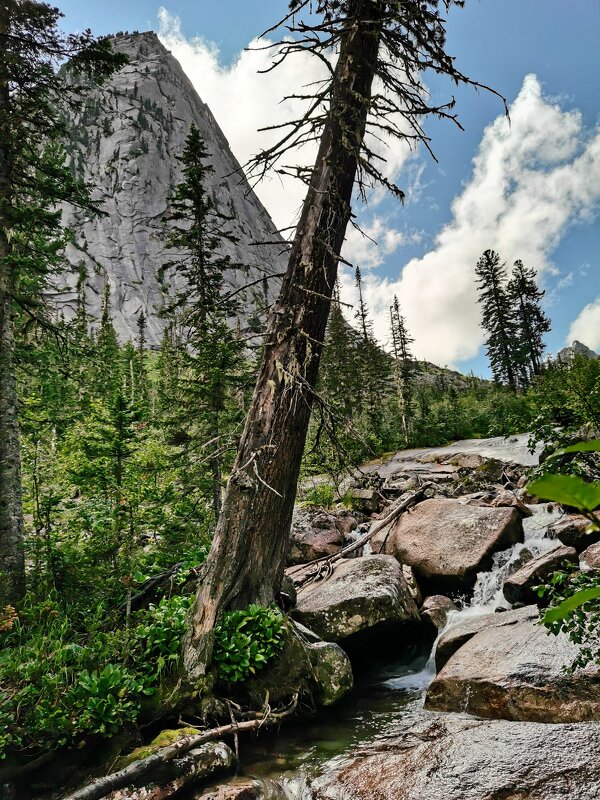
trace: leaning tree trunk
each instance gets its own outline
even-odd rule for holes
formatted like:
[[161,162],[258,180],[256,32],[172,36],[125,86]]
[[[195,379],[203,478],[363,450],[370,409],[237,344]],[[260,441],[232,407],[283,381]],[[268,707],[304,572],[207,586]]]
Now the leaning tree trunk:
[[19,436],[15,371],[13,322],[14,267],[10,262],[10,245],[8,240],[7,207],[10,201],[11,166],[11,135],[9,119],[10,109],[10,99],[8,85],[0,76],[0,609],[19,600],[24,593],[25,587]]
[[263,360],[212,545],[190,617],[190,626],[183,650],[183,665],[186,678],[196,684],[205,673],[212,653],[212,630],[219,615],[228,608],[242,608],[253,602],[271,604],[282,580],[300,466],[308,427],[321,352],[341,249],[351,211],[350,203],[366,123],[381,34],[381,7],[379,0],[356,0],[343,37],[332,85],[331,102],[312,176],[290,253],[287,271],[279,297],[269,317]]

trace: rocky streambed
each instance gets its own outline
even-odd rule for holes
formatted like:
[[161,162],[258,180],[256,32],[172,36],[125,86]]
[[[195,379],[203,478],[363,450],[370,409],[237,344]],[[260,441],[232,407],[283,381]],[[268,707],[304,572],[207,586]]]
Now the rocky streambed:
[[[592,800],[600,798],[600,675],[594,667],[568,674],[564,669],[573,659],[577,648],[565,638],[552,636],[540,625],[533,587],[565,563],[594,569],[597,548],[584,533],[579,519],[528,496],[517,454],[513,463],[488,461],[489,444],[482,442],[482,452],[428,451],[397,456],[381,468],[387,485],[404,492],[425,481],[434,483],[430,497],[376,536],[359,557],[344,559],[330,575],[300,587],[293,617],[325,639],[337,642],[351,655],[355,674],[355,689],[334,706],[242,746],[239,774],[228,782],[190,794],[197,800],[268,798],[302,800]],[[323,510],[312,527],[301,514],[295,529],[293,548],[312,558],[332,554],[367,527],[358,516],[356,533],[347,513],[340,518]]]

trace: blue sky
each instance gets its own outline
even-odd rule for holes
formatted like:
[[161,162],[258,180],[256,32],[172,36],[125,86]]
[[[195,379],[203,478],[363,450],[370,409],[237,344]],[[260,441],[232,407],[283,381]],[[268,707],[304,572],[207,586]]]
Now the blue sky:
[[[380,337],[385,338],[386,310],[391,294],[397,293],[415,337],[416,354],[480,373],[486,372],[472,289],[472,260],[479,242],[494,248],[509,262],[519,257],[539,270],[554,328],[547,341],[551,351],[562,347],[571,330],[593,347],[600,347],[600,286],[598,210],[600,170],[598,77],[600,73],[600,3],[592,0],[468,0],[465,9],[453,9],[448,20],[448,49],[464,73],[499,90],[515,106],[512,131],[505,130],[500,101],[485,93],[451,86],[432,75],[424,79],[434,99],[441,100],[455,92],[459,117],[465,131],[433,120],[427,125],[438,164],[423,153],[397,153],[395,177],[410,194],[404,208],[377,197],[371,207],[360,211],[360,221],[380,243],[378,250],[357,241],[348,242],[349,255],[362,262],[367,274],[367,295]],[[241,161],[249,154],[244,150],[262,141],[250,130],[277,112],[276,99],[297,77],[293,72],[260,84],[252,58],[239,54],[248,43],[285,12],[284,0],[163,0],[162,4],[144,0],[90,2],[86,0],[58,0],[66,31],[90,27],[97,34],[154,28],[182,63],[202,97],[209,103]],[[258,192],[278,223],[282,224],[282,205],[273,184]],[[251,115],[233,114],[238,90],[256,97]],[[348,299],[352,300],[351,279],[343,281]]]

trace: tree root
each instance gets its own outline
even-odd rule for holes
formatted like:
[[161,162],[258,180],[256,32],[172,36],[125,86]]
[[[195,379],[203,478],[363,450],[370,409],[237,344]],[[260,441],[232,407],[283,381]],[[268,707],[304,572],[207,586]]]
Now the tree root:
[[236,736],[241,732],[256,730],[273,725],[294,712],[298,704],[298,695],[296,694],[288,705],[279,710],[271,710],[267,693],[262,712],[253,719],[240,722],[234,721],[229,724],[220,726],[195,735],[183,737],[175,743],[161,748],[149,756],[134,762],[123,769],[103,777],[97,778],[87,785],[64,797],[63,800],[100,800],[112,792],[141,782],[145,780],[149,781],[152,771],[200,745],[232,734]]

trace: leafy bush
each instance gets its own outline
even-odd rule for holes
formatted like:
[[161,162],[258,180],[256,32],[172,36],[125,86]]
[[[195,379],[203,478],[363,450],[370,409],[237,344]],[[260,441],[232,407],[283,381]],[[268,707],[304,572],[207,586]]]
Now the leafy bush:
[[328,508],[333,505],[336,495],[335,487],[327,483],[320,483],[306,490],[303,494],[302,505]]
[[[108,736],[137,718],[144,697],[155,693],[165,675],[176,667],[190,597],[177,596],[166,599],[133,617],[134,624],[129,634],[123,629],[83,632],[73,627],[78,615],[71,609],[63,610],[51,602],[27,607],[21,618],[13,618],[10,627],[0,632],[0,759],[11,749],[19,748],[25,751],[49,749],[76,742],[90,735]],[[129,648],[130,654],[127,665],[123,663]]]
[[[583,667],[592,662],[600,663],[600,576],[597,571],[585,572],[576,571],[571,573],[560,571],[554,573],[544,585],[538,587],[538,594],[549,600],[551,606],[543,613],[542,622],[554,634],[564,632],[572,641],[580,646],[579,652],[570,669]],[[590,520],[590,530],[600,530],[600,518],[597,510],[600,506],[600,483],[587,483],[575,475],[547,474],[529,485],[529,490],[540,497],[576,508]],[[570,446],[559,451],[548,461],[555,466],[563,456],[573,453],[600,453],[600,440]]]
[[267,608],[253,604],[243,610],[227,612],[222,621],[215,629],[215,644],[212,658],[216,662],[219,680],[230,683],[241,682],[262,669],[275,658],[284,645],[283,632],[283,614],[276,608]]
[[165,672],[174,669],[178,661],[187,612],[193,600],[192,596],[174,596],[170,598],[162,598],[158,605],[150,605],[148,610],[141,615],[143,621],[135,627],[133,634],[134,638],[132,653],[138,672],[151,679],[153,683],[157,682]]

